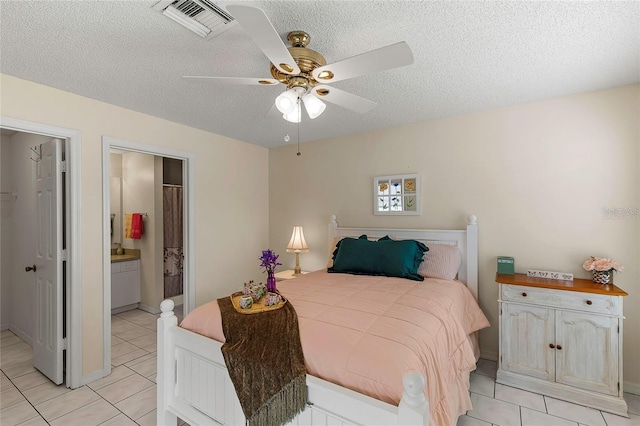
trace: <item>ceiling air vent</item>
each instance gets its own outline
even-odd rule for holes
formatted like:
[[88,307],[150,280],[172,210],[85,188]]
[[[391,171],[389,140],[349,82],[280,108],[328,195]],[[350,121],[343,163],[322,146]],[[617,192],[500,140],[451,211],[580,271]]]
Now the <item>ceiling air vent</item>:
[[221,7],[216,5],[211,0],[164,0],[154,4],[153,9],[162,13],[205,39],[210,39],[236,25],[237,23],[233,17]]

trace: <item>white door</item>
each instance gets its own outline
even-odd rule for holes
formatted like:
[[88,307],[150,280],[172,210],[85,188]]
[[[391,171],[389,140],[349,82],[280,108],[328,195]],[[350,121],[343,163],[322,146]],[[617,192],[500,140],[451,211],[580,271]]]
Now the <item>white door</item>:
[[36,148],[37,151],[41,150],[41,159],[36,164],[35,182],[36,190],[36,249],[35,272],[36,277],[35,334],[33,341],[33,358],[35,367],[57,384],[63,383],[63,278],[62,255],[63,245],[62,222],[63,216],[62,183],[62,140],[53,139]]

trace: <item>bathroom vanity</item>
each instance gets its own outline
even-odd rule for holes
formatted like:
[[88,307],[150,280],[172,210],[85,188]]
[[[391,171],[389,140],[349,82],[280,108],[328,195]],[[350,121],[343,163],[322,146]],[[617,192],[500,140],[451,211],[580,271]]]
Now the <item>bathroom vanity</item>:
[[118,255],[113,252],[111,256],[111,306],[112,314],[128,310],[137,308],[140,301],[140,250],[134,249],[125,249],[124,254]]

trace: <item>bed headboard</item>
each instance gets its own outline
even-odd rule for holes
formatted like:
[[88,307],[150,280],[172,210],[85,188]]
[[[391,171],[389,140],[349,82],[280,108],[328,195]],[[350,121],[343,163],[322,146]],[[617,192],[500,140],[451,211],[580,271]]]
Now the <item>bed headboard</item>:
[[363,234],[376,239],[387,235],[395,239],[412,239],[426,243],[453,245],[459,248],[463,257],[458,274],[458,280],[465,283],[475,298],[478,299],[478,240],[477,219],[476,215],[469,215],[466,229],[446,230],[416,229],[393,229],[377,228],[339,227],[335,215],[331,215],[328,227],[328,235],[329,247],[333,247],[334,237],[357,237]]

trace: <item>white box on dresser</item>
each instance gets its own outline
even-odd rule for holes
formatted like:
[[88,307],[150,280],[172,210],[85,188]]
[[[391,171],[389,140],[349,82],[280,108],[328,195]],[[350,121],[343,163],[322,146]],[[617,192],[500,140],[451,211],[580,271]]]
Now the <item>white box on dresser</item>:
[[627,416],[627,405],[623,397],[623,378],[622,345],[623,307],[622,298],[628,294],[614,285],[604,285],[581,279],[566,281],[529,277],[524,274],[507,275],[497,274],[496,279],[500,289],[499,294],[499,358],[496,382],[621,415]]

